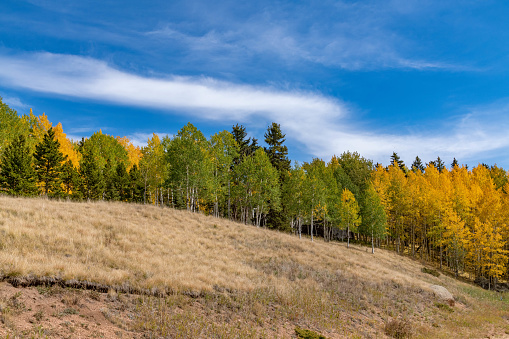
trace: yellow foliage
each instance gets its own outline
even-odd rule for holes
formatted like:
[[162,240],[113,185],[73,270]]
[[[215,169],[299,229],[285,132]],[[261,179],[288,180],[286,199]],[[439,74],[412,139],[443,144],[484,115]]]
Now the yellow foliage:
[[135,165],[139,166],[140,159],[143,157],[142,152],[139,146],[134,146],[130,140],[126,136],[122,137],[117,136],[116,138],[118,142],[122,145],[127,152],[129,161],[127,168],[128,171]]
[[63,131],[62,124],[59,122],[53,129],[55,133],[55,138],[59,141],[60,145],[60,150],[64,156],[67,156],[67,160],[70,160],[75,168],[79,168],[79,162],[81,158],[81,154],[77,151],[75,147]]

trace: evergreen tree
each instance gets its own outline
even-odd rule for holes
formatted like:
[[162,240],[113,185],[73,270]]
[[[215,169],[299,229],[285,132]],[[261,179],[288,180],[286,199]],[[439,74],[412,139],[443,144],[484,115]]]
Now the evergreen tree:
[[392,164],[396,163],[400,169],[404,169],[404,162],[400,159],[399,155],[395,152],[394,151],[390,158],[391,160],[391,164]]
[[[440,173],[444,170],[445,166],[444,162],[443,162],[439,156],[438,156],[436,160],[430,162],[429,164],[433,165]],[[488,168],[490,167],[486,166],[487,169],[490,169]]]
[[59,151],[60,143],[56,140],[54,131],[50,128],[44,135],[42,141],[36,145],[34,156],[35,160],[35,169],[41,186],[40,188],[43,194],[47,196],[60,196],[62,193],[62,162],[66,160],[62,153]]
[[412,171],[415,172],[419,171],[422,173],[424,172],[425,168],[425,167],[421,160],[417,155],[413,163],[412,164]]
[[127,201],[129,198],[129,175],[123,162],[120,162],[117,166],[115,170],[115,185],[116,191],[118,195],[118,199],[122,201]]
[[78,199],[82,197],[81,193],[79,190],[81,183],[81,178],[77,169],[75,168],[70,160],[67,160],[62,167],[62,181],[66,195],[75,199]]
[[247,136],[246,128],[242,125],[238,125],[232,126],[232,134],[235,140],[239,146],[239,156],[234,159],[234,164],[239,164],[244,158],[244,157],[248,156],[252,154],[259,148],[257,138],[246,138]]
[[85,199],[90,200],[97,200],[103,198],[104,186],[104,179],[103,174],[96,159],[93,151],[82,147],[82,158],[80,164],[80,173],[83,179],[80,189]]
[[133,202],[139,203],[143,202],[144,182],[142,174],[137,165],[135,165],[130,169],[129,174],[128,197],[128,201]]
[[120,196],[116,186],[116,173],[115,169],[112,165],[110,159],[108,158],[105,166],[103,171],[104,183],[105,187],[104,192],[104,198],[107,200],[119,200]]
[[37,190],[36,183],[36,174],[32,166],[32,160],[33,158],[29,148],[26,143],[26,138],[22,135],[20,135],[6,148],[1,157],[0,164],[0,189],[6,191],[10,194],[28,196],[36,194]]
[[451,164],[451,169],[454,169],[457,165],[459,168],[459,164],[456,158],[454,156],[453,162]]
[[290,168],[290,161],[288,158],[288,147],[282,144],[285,142],[285,136],[282,132],[279,124],[273,122],[267,129],[267,131],[264,135],[266,144],[270,147],[265,148],[265,151],[269,157],[271,163],[278,171],[282,175],[288,172]]

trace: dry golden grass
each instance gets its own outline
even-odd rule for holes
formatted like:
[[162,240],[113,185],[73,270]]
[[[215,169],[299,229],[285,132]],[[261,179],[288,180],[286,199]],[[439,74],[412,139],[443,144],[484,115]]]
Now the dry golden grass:
[[[491,331],[496,334],[503,333],[509,324],[501,315],[509,310],[505,301],[497,302],[497,295],[457,281],[445,275],[437,277],[421,272],[422,264],[389,251],[379,250],[373,255],[363,246],[353,246],[349,249],[342,243],[327,243],[318,238],[313,243],[307,238],[299,239],[294,236],[187,212],[151,206],[104,202],[80,203],[6,197],[0,195],[0,273],[6,276],[21,275],[54,276],[66,279],[88,280],[110,285],[128,284],[138,288],[156,288],[175,292],[198,291],[203,293],[198,305],[177,295],[167,297],[164,304],[147,297],[136,306],[140,315],[133,326],[142,331],[149,330],[163,336],[171,336],[187,327],[190,337],[204,337],[223,334],[229,338],[255,333],[271,337],[293,335],[295,324],[322,332],[328,337],[383,337],[385,325],[394,319],[401,319],[412,324],[415,337],[477,337]],[[437,306],[429,288],[430,284],[439,284],[449,289],[458,300],[453,312]],[[239,322],[236,333],[227,324]],[[482,307],[490,312],[479,312]]]
[[57,276],[67,279],[93,280],[104,284],[121,284],[128,280],[133,286],[148,288],[155,287],[169,287],[178,291],[187,290],[212,290],[215,285],[236,290],[251,290],[258,287],[285,283],[285,278],[261,272],[259,268],[275,260],[297,265],[324,268],[331,272],[353,272],[361,278],[378,281],[390,280],[402,284],[411,284],[424,288],[433,280],[421,272],[413,261],[382,250],[377,252],[374,257],[363,248],[354,246],[349,251],[341,243],[326,243],[319,239],[312,242],[285,234],[176,210],[149,206],[102,202],[88,203],[61,202],[38,199],[18,199],[2,196],[0,200],[0,268],[4,275],[25,275],[29,274]]

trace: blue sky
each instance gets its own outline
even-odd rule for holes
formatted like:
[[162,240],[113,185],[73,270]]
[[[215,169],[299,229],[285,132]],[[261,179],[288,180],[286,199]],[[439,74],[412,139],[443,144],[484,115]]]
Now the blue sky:
[[129,137],[141,145],[152,132],[171,135],[190,121],[207,136],[238,123],[246,126],[248,133],[261,141],[268,125],[273,121],[279,123],[286,134],[291,160],[310,161],[314,156],[326,159],[350,149],[385,165],[395,150],[409,166],[417,154],[425,163],[440,156],[449,165],[454,157],[471,167],[483,162],[509,168],[509,4],[501,1],[263,1],[102,1],[2,0],[0,19],[0,97],[20,113],[27,113],[31,106],[37,115],[46,112],[53,123],[62,122],[65,132],[76,140],[100,129],[109,134]]

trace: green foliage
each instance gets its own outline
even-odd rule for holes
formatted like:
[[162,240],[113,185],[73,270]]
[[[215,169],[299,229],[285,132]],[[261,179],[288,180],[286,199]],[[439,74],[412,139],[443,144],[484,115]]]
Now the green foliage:
[[98,156],[95,155],[97,151],[92,148],[82,147],[82,158],[80,162],[80,173],[82,177],[80,188],[81,193],[85,199],[89,200],[91,199],[95,200],[102,199],[105,185],[104,178],[103,174],[98,162]]
[[433,269],[425,268],[427,267],[422,267],[421,270],[421,272],[432,275],[436,277],[439,277],[440,275],[441,274],[437,271]]
[[269,206],[275,209],[280,209],[280,189],[277,170],[271,165],[270,160],[264,150],[259,147],[254,154],[244,159],[245,160],[234,168],[234,174],[237,184],[233,187],[232,192],[235,199],[238,203],[244,214],[244,222],[248,222],[248,213],[255,208],[255,224],[260,226],[261,222],[261,217],[268,212]]
[[10,194],[26,196],[34,195],[37,191],[36,182],[36,174],[33,168],[33,157],[28,146],[24,135],[19,135],[4,151],[0,159],[0,188]]
[[394,151],[390,158],[390,163],[392,164],[396,164],[400,169],[404,169],[405,165],[403,161],[400,159],[399,155],[395,152]]
[[289,171],[290,167],[290,161],[287,156],[288,154],[288,147],[282,144],[285,142],[285,136],[282,132],[279,124],[273,122],[267,129],[267,131],[264,135],[265,141],[269,147],[265,148],[265,151],[269,157],[271,164],[277,169],[281,176],[285,175]]
[[295,332],[298,338],[301,339],[326,339],[326,337],[315,332],[307,329],[304,329],[297,327],[295,328]]
[[416,172],[418,171],[422,173],[424,172],[425,168],[425,167],[421,160],[417,155],[411,167],[412,171]]
[[0,156],[13,141],[21,135],[24,135],[26,139],[25,143],[29,144],[31,142],[27,139],[29,132],[29,125],[26,117],[20,117],[17,112],[4,103],[3,102],[0,96]]
[[75,168],[70,160],[67,160],[62,166],[62,181],[66,195],[75,199],[79,199],[82,198],[82,193],[79,189],[82,183],[82,179],[80,175],[78,170]]
[[209,153],[212,164],[213,176],[210,184],[212,197],[211,197],[214,203],[214,215],[218,217],[220,216],[219,209],[220,206],[226,206],[227,212],[222,214],[228,217],[230,213],[228,203],[230,196],[230,192],[232,177],[232,168],[234,164],[234,160],[239,157],[239,146],[232,134],[225,130],[215,134],[210,138],[209,145]]
[[247,133],[245,127],[238,124],[232,127],[232,134],[239,147],[239,156],[234,159],[234,164],[239,164],[245,157],[250,155],[254,153],[259,146],[257,144],[257,139],[253,138],[247,138]]
[[40,189],[44,195],[52,197],[57,197],[62,195],[62,181],[63,173],[62,164],[66,159],[60,151],[60,143],[56,140],[54,131],[50,128],[44,135],[43,139],[36,145],[34,154],[35,162],[35,168],[40,184]]
[[142,175],[137,165],[134,165],[129,172],[129,183],[128,187],[127,196],[128,201],[140,203],[143,202],[143,198],[144,184]]
[[205,195],[210,187],[213,170],[213,165],[208,154],[208,145],[206,140],[202,133],[193,124],[189,123],[181,129],[173,139],[165,139],[163,143],[166,156],[166,160],[171,166],[170,174],[167,183],[173,190],[180,194],[181,199],[188,210],[194,211],[198,209],[199,199]]
[[363,198],[364,203],[361,210],[362,221],[363,221],[359,228],[360,233],[364,235],[372,237],[372,248],[374,252],[373,238],[377,238],[384,239],[387,233],[387,216],[379,196],[372,183],[364,193]]

